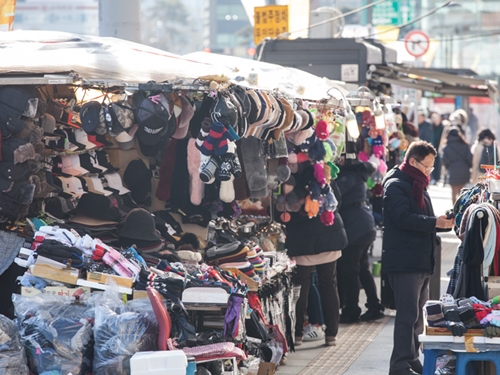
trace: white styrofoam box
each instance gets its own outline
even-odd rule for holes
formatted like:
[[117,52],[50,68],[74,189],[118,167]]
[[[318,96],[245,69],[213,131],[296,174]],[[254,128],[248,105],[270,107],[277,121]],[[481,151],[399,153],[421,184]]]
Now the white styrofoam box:
[[160,351],[138,352],[133,355],[130,361],[131,371],[131,375],[164,375],[168,373],[170,375],[186,375],[187,362],[187,358],[182,350],[174,350],[170,351]]

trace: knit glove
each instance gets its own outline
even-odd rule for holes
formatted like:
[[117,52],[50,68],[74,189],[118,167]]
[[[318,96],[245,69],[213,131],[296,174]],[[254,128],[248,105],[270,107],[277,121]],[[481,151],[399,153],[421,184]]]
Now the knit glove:
[[318,200],[320,195],[321,195],[321,188],[318,182],[314,180],[309,184],[309,189],[311,197],[314,200]]
[[210,184],[214,182],[216,174],[220,166],[220,162],[219,157],[215,156],[211,156],[208,162],[202,168],[200,172],[200,179],[206,184]]
[[490,326],[486,326],[483,331],[484,336],[491,338],[500,336],[500,327],[494,326],[492,326],[488,325]]
[[467,328],[465,326],[462,322],[446,321],[445,323],[445,327],[450,331],[451,331],[453,336],[457,336],[461,337],[462,336],[467,332]]
[[338,205],[338,201],[336,200],[335,196],[332,191],[328,184],[328,188],[326,194],[323,195],[325,199],[325,208],[327,211],[334,212]]
[[312,218],[318,215],[319,209],[319,203],[317,200],[313,200],[310,195],[308,195],[305,200],[305,210],[307,213],[309,218]]
[[228,181],[231,177],[231,175],[237,178],[241,177],[242,171],[241,165],[239,161],[238,157],[236,153],[236,146],[234,142],[228,140],[228,149],[226,153],[220,157],[220,168],[216,176],[218,180],[223,181]]

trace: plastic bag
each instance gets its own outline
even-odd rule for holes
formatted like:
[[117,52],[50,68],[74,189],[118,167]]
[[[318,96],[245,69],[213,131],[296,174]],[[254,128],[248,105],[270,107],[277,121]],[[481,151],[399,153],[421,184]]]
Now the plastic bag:
[[[136,352],[145,351],[153,351],[158,350],[157,340],[158,338],[158,325],[150,304],[148,309],[149,300],[128,303],[123,311],[119,308],[114,307],[115,309],[105,305],[96,307],[95,313],[94,334],[95,341],[94,350],[93,375],[126,375],[130,374],[130,359]],[[106,298],[104,293],[102,298]]]
[[20,333],[18,328],[15,323],[3,315],[0,314],[0,375],[29,375],[29,370],[27,365],[27,361],[24,349],[22,345]]
[[456,366],[456,356],[454,355],[444,355],[437,358],[436,363],[436,369],[434,375],[453,375],[455,374]]
[[89,306],[84,303],[75,303],[68,297],[56,296],[48,294],[41,294],[29,298],[17,295],[13,295],[13,300],[22,342],[25,349],[29,368],[33,373],[38,374],[52,371],[56,374],[65,374],[84,375],[92,371],[93,341],[92,329],[89,317]]

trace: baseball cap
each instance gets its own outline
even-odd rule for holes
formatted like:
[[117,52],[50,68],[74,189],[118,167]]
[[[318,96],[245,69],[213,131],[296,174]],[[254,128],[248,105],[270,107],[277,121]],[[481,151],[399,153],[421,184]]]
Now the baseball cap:
[[71,155],[70,154],[71,164],[72,162],[72,167],[82,172],[81,173],[81,174],[85,174],[90,172],[89,171],[81,166],[80,162],[80,158],[79,155],[75,154]]
[[116,173],[109,173],[105,175],[105,177],[109,187],[115,189],[119,191],[119,195],[124,195],[122,194],[130,193],[130,190],[124,187],[123,184],[122,180],[119,174],[115,172]]
[[103,166],[102,167],[99,163],[98,157],[95,151],[92,151],[87,154],[90,156],[90,160],[93,167],[102,171],[100,172],[102,173],[108,170],[107,169],[107,168]]
[[83,188],[81,181],[77,178],[73,176],[74,177],[68,177],[59,176],[55,177],[55,182],[58,178],[65,193],[71,194],[73,196],[80,197],[85,194],[87,193]]
[[[189,129],[189,125],[191,120],[194,115],[195,109],[194,111],[194,106],[190,103],[188,99],[183,96],[180,96],[180,100],[182,104],[182,111],[177,119],[178,119],[177,126],[172,138],[181,139],[185,138],[187,134]],[[175,104],[174,107],[175,109]]]
[[97,190],[94,186],[94,184],[91,177],[87,177],[83,176],[84,177],[78,177],[84,179],[86,184],[86,191],[90,192],[91,193],[102,195],[104,195],[105,194],[101,191]]
[[108,155],[105,150],[98,150],[96,152],[98,164],[103,167],[106,168],[107,172],[112,172],[117,171],[120,169],[116,167],[115,167],[111,164],[109,160]]
[[91,143],[95,145],[95,147],[100,148],[104,147],[106,145],[96,140],[97,136],[96,135],[92,135],[88,134],[87,137],[87,138],[89,141]]
[[135,141],[134,136],[138,129],[138,124],[134,124],[129,130],[125,130],[115,136],[115,139],[120,149],[124,150],[128,150],[132,149],[135,145]]
[[89,173],[94,174],[99,174],[103,172],[103,169],[97,168],[92,164],[90,155],[87,153],[83,153],[79,155],[80,162],[80,166],[88,171]]
[[65,174],[73,176],[81,175],[82,174],[82,170],[74,167],[73,166],[71,157],[68,155],[64,155],[60,157],[62,164],[62,172]]
[[96,177],[92,177],[89,179],[91,179],[94,190],[96,190],[105,196],[109,196],[109,195],[113,194],[113,192],[105,189],[100,178]]
[[66,130],[66,132],[68,136],[68,140],[73,144],[78,147],[77,150],[80,151],[85,149],[86,147],[86,145],[79,142],[78,141],[74,132],[75,131],[70,130]]
[[79,144],[83,144],[85,149],[91,149],[96,147],[96,144],[93,143],[89,141],[87,133],[82,129],[80,128],[81,129],[76,129],[74,132],[75,139]]
[[139,104],[136,110],[136,116],[139,126],[137,133],[139,140],[146,145],[154,145],[158,143],[162,134],[166,127],[170,116],[169,109],[164,107],[161,103],[159,98],[155,99],[157,97],[145,97]]

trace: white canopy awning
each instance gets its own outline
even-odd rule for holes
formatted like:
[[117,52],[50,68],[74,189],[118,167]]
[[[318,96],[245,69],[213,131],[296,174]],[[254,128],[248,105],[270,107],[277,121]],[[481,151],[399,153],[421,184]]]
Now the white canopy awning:
[[[293,97],[314,100],[328,99],[330,97],[328,92],[334,84],[331,80],[329,84],[322,78],[301,70],[260,61],[231,56],[202,52],[195,52],[182,56],[188,59],[212,64],[225,67],[233,72],[228,74],[231,81],[240,85],[253,88],[257,88],[271,90],[277,89],[284,94]],[[340,99],[335,90],[331,90],[331,95]],[[343,90],[339,84],[338,87],[347,96],[347,91]]]
[[0,32],[0,74],[56,74],[74,72],[84,79],[89,80],[99,80],[120,81],[130,83],[144,83],[150,81],[162,82],[180,79],[194,79],[206,76],[228,76],[231,71],[221,65],[217,66],[198,61],[190,61],[181,56],[170,53],[151,47],[115,38],[90,36],[59,32],[45,31],[14,31],[12,32]]

